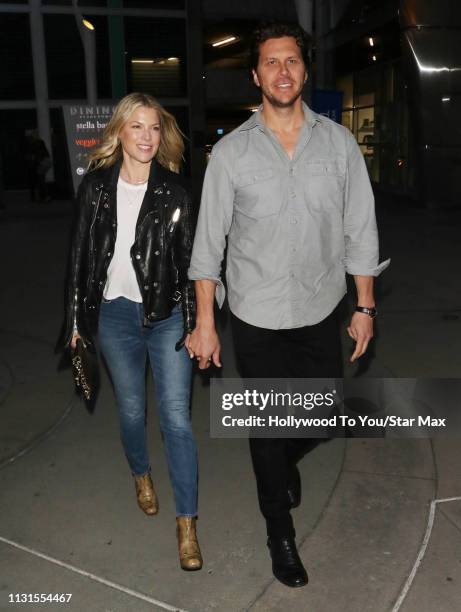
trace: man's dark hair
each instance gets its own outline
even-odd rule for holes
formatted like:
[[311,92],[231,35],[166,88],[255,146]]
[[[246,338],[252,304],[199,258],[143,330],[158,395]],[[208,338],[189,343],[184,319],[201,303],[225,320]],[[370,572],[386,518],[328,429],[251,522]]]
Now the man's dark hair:
[[260,45],[268,40],[273,38],[290,37],[294,38],[300,50],[307,72],[309,72],[310,66],[310,60],[309,55],[311,44],[311,37],[297,23],[291,22],[266,21],[259,24],[259,26],[253,31],[250,44],[249,55],[249,71],[256,70],[259,61]]

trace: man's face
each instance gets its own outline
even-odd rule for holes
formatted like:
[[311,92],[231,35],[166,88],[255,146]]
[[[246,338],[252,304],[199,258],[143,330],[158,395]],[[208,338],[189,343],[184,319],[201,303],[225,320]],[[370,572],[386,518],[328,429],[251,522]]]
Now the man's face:
[[278,108],[286,108],[292,106],[301,94],[303,86],[307,78],[306,70],[300,49],[294,37],[271,38],[260,45],[259,62],[256,70],[252,70],[255,84],[262,89],[263,99]]

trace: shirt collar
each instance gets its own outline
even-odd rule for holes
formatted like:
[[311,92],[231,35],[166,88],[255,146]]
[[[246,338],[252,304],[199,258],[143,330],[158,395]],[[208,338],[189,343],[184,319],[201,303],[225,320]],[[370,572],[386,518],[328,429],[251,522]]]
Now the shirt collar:
[[[262,111],[263,105],[261,104],[258,108],[258,110],[254,112],[250,118],[239,127],[239,131],[245,131],[250,130],[256,127],[263,129],[265,126],[262,116]],[[322,122],[322,116],[316,113],[303,101],[302,105],[304,113],[304,121],[307,126],[312,127],[318,122]]]

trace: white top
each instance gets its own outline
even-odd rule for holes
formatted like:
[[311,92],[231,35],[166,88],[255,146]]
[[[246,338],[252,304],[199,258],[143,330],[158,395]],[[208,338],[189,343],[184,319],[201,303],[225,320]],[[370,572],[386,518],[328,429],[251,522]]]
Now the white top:
[[134,269],[131,260],[130,251],[135,239],[135,229],[141,206],[147,187],[147,181],[139,185],[135,185],[128,183],[119,176],[117,188],[117,234],[113,257],[108,268],[106,285],[104,291],[104,298],[109,300],[119,297],[123,297],[141,304],[142,299]]

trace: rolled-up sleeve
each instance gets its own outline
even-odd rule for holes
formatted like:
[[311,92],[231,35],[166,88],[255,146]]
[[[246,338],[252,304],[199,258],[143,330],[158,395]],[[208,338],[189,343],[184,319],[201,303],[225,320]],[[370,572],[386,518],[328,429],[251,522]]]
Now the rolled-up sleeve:
[[220,308],[225,298],[225,289],[221,279],[221,266],[227,237],[232,221],[234,193],[230,170],[229,147],[225,147],[222,140],[213,150],[205,175],[197,226],[188,276],[190,280],[212,280],[217,284],[216,291],[216,299]]
[[389,265],[390,259],[379,264],[379,245],[375,213],[374,198],[364,158],[356,141],[352,134],[347,130],[346,135],[347,163],[344,210],[345,269],[350,275],[377,276]]

